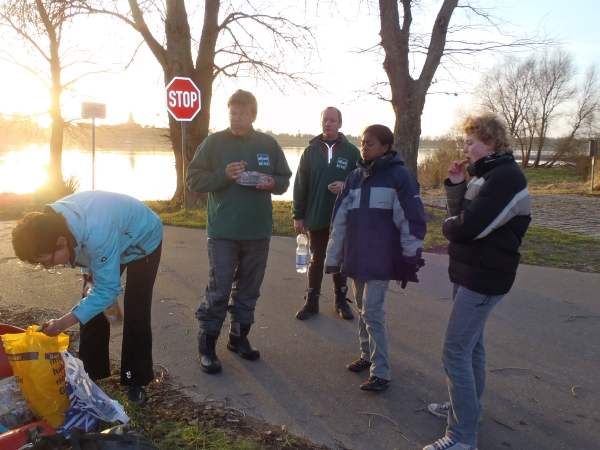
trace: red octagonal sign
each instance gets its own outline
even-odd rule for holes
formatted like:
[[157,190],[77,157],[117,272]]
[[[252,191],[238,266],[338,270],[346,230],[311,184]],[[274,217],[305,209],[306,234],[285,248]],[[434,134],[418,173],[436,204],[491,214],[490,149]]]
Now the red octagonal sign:
[[166,106],[171,115],[178,121],[191,121],[201,109],[200,91],[190,78],[174,77],[166,88]]

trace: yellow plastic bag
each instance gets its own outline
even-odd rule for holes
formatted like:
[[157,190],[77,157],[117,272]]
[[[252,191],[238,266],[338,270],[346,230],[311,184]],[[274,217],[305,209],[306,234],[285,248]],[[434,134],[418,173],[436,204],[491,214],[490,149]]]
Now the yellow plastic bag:
[[2,334],[2,340],[8,359],[23,395],[27,401],[27,405],[32,412],[53,427],[56,428],[62,425],[64,421],[64,413],[70,406],[66,389],[65,372],[64,364],[60,352],[67,349],[69,341],[69,336],[63,333],[55,337],[49,337],[42,333],[33,331],[39,327],[35,325],[28,327],[25,333],[11,334]]

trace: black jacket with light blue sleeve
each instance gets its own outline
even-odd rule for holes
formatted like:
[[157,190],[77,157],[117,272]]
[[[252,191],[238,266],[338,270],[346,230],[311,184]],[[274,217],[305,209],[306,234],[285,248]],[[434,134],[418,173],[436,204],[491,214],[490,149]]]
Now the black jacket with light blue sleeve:
[[445,222],[442,228],[443,235],[450,241],[448,247],[450,280],[475,292],[487,295],[502,295],[509,292],[514,282],[520,259],[519,247],[531,221],[531,197],[527,187],[527,179],[511,153],[502,155],[493,153],[480,159],[469,167],[469,171],[474,177],[468,184],[464,181],[455,185],[447,178],[444,183],[450,217]]
[[326,273],[338,273],[348,277],[361,280],[401,280],[403,261],[411,262],[420,257],[426,232],[426,218],[420,195],[420,185],[395,151],[392,151],[367,168],[361,158],[357,163],[357,169],[349,174],[343,189],[336,200],[332,221],[326,260]]

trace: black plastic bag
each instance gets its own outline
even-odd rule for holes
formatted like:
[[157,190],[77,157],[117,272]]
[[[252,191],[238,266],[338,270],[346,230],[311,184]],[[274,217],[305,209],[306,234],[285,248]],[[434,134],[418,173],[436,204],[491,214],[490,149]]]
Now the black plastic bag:
[[35,450],[64,450],[68,449],[77,450],[157,450],[151,441],[140,433],[130,428],[129,425],[119,425],[99,433],[95,432],[89,433],[77,428],[72,428],[70,432],[70,439],[65,439],[64,435],[45,436],[28,448]]

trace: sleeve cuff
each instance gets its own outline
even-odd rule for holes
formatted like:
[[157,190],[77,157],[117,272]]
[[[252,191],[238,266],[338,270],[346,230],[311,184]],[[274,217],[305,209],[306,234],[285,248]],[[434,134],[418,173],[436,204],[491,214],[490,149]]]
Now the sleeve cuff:
[[325,269],[325,273],[328,274],[335,274],[340,273],[340,266],[326,266]]
[[466,180],[463,180],[462,182],[455,184],[451,182],[449,178],[446,178],[444,181],[444,186],[449,187],[454,187],[459,186],[462,184],[466,183]]

